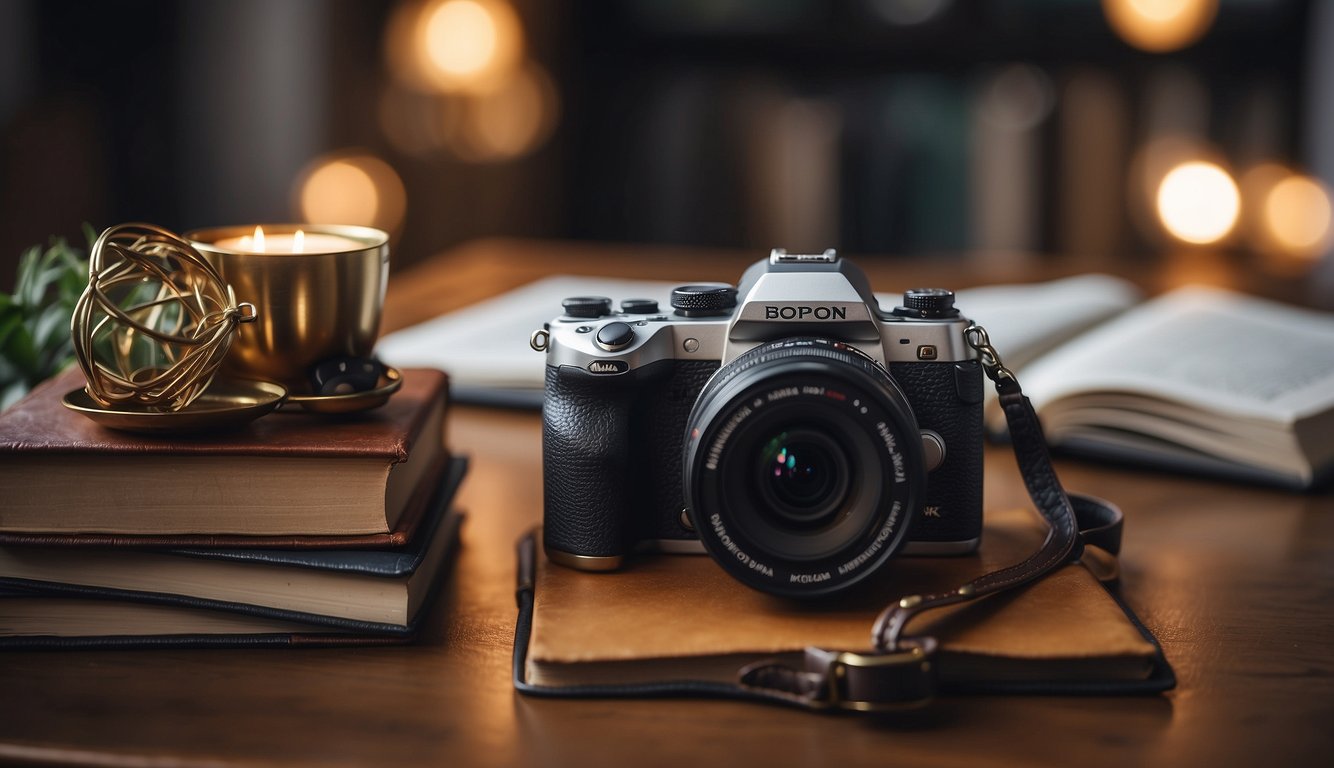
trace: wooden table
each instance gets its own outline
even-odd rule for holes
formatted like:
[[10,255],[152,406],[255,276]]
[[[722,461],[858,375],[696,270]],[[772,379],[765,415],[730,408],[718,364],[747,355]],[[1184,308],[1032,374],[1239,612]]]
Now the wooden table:
[[[940,699],[927,714],[903,722],[820,716],[774,707],[714,701],[569,701],[522,699],[509,686],[514,613],[512,547],[517,536],[541,516],[540,422],[536,413],[456,407],[449,426],[450,442],[474,460],[459,503],[469,512],[459,561],[416,646],[372,649],[190,650],[0,653],[0,761],[133,765],[198,764],[420,765],[791,764],[999,765],[1328,765],[1334,756],[1334,494],[1301,495],[1061,460],[1058,467],[1068,487],[1114,499],[1127,511],[1122,594],[1160,639],[1180,681],[1177,690],[1164,696],[1111,698],[991,697]],[[453,309],[550,271],[733,282],[753,254],[485,241],[456,249],[394,279],[385,322],[390,330]],[[927,281],[958,287],[999,279],[1032,279],[1089,267],[1000,255],[991,259],[861,260],[880,291]],[[1092,265],[1136,274],[1150,290],[1187,278],[1234,284],[1247,275],[1225,260],[1146,270],[1124,265]],[[1026,498],[1005,448],[991,447],[987,456],[986,505],[992,508],[1024,504]]]

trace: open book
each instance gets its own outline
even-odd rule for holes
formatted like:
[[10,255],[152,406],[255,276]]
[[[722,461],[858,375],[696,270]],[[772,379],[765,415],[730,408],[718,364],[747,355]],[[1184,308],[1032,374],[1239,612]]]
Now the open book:
[[[1098,457],[1307,489],[1329,478],[1334,468],[1334,316],[1303,310],[1218,289],[1190,285],[1126,309],[1064,342],[1052,346],[1037,333],[1008,346],[1009,329],[999,316],[991,337],[1007,363],[1013,355],[1017,377],[1037,408],[1049,441],[1057,447]],[[988,308],[963,305],[984,324]],[[991,427],[1003,427],[999,412],[989,416]]]
[[[1219,290],[1189,286],[1148,301],[1129,282],[1103,275],[1086,275],[1040,284],[990,286],[959,291],[956,304],[965,314],[987,328],[993,342],[1038,409],[1050,442],[1068,451],[1162,468],[1307,489],[1334,475],[1334,317]],[[562,297],[573,295],[652,298],[666,308],[673,283],[553,275],[474,306],[389,335],[380,342],[379,353],[394,366],[434,366],[450,371],[456,399],[536,407],[541,404],[544,359],[528,347],[529,335],[558,313]],[[993,435],[1004,431],[1000,410],[991,408],[988,424]],[[899,294],[877,294],[883,308],[896,305]]]

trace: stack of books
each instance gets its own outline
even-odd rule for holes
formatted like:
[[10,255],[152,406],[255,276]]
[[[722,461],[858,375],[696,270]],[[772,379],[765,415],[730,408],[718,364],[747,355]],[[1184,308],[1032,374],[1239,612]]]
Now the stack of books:
[[106,429],[61,405],[62,396],[83,384],[77,371],[56,377],[0,416],[0,647],[318,644],[405,642],[413,637],[454,556],[462,517],[451,505],[466,470],[466,459],[449,455],[443,436],[449,381],[439,370],[405,370],[403,388],[379,409],[339,418],[279,411],[238,430],[182,436],[138,435]]

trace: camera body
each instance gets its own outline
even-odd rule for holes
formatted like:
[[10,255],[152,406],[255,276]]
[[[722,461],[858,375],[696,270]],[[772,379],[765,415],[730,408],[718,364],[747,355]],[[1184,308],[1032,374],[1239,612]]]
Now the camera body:
[[637,547],[673,552],[706,550],[737,578],[759,590],[805,597],[839,591],[864,579],[896,553],[950,554],[971,552],[980,541],[982,518],[982,371],[976,354],[964,338],[970,323],[953,306],[953,293],[937,289],[908,290],[902,306],[882,312],[863,271],[833,252],[800,256],[776,250],[746,271],[737,288],[715,282],[677,287],[666,312],[652,300],[626,299],[617,313],[603,296],[566,299],[563,312],[540,332],[546,354],[543,444],[544,478],[544,546],[553,562],[586,570],[613,570]]

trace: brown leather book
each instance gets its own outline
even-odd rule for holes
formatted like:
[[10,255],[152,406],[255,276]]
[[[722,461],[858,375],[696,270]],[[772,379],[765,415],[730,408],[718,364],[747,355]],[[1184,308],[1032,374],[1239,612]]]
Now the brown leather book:
[[[708,557],[700,555],[658,555],[640,558],[616,573],[587,573],[556,566],[539,555],[534,584],[535,599],[524,675],[534,686],[633,685],[694,680],[733,682],[743,665],[775,656],[797,659],[806,646],[857,652],[869,649],[872,622],[881,608],[903,596],[953,588],[981,574],[1021,560],[1041,543],[1043,532],[1034,513],[1016,510],[988,514],[980,553],[964,557],[902,557],[891,563],[876,584],[856,595],[811,603],[795,602],[754,591],[733,580]],[[1063,690],[1067,684],[1145,681],[1159,668],[1160,650],[1085,564],[1072,564],[1021,590],[924,614],[909,624],[908,634],[931,634],[942,644],[939,665],[942,684],[974,688],[994,683]]]
[[408,541],[421,513],[423,480],[433,477],[445,463],[444,424],[448,386],[446,374],[432,369],[404,370],[402,388],[377,410],[337,417],[279,411],[236,430],[187,436],[147,436],[107,429],[62,406],[61,397],[84,382],[74,370],[44,384],[0,416],[0,543],[105,545],[294,547],[303,546],[396,546]]

